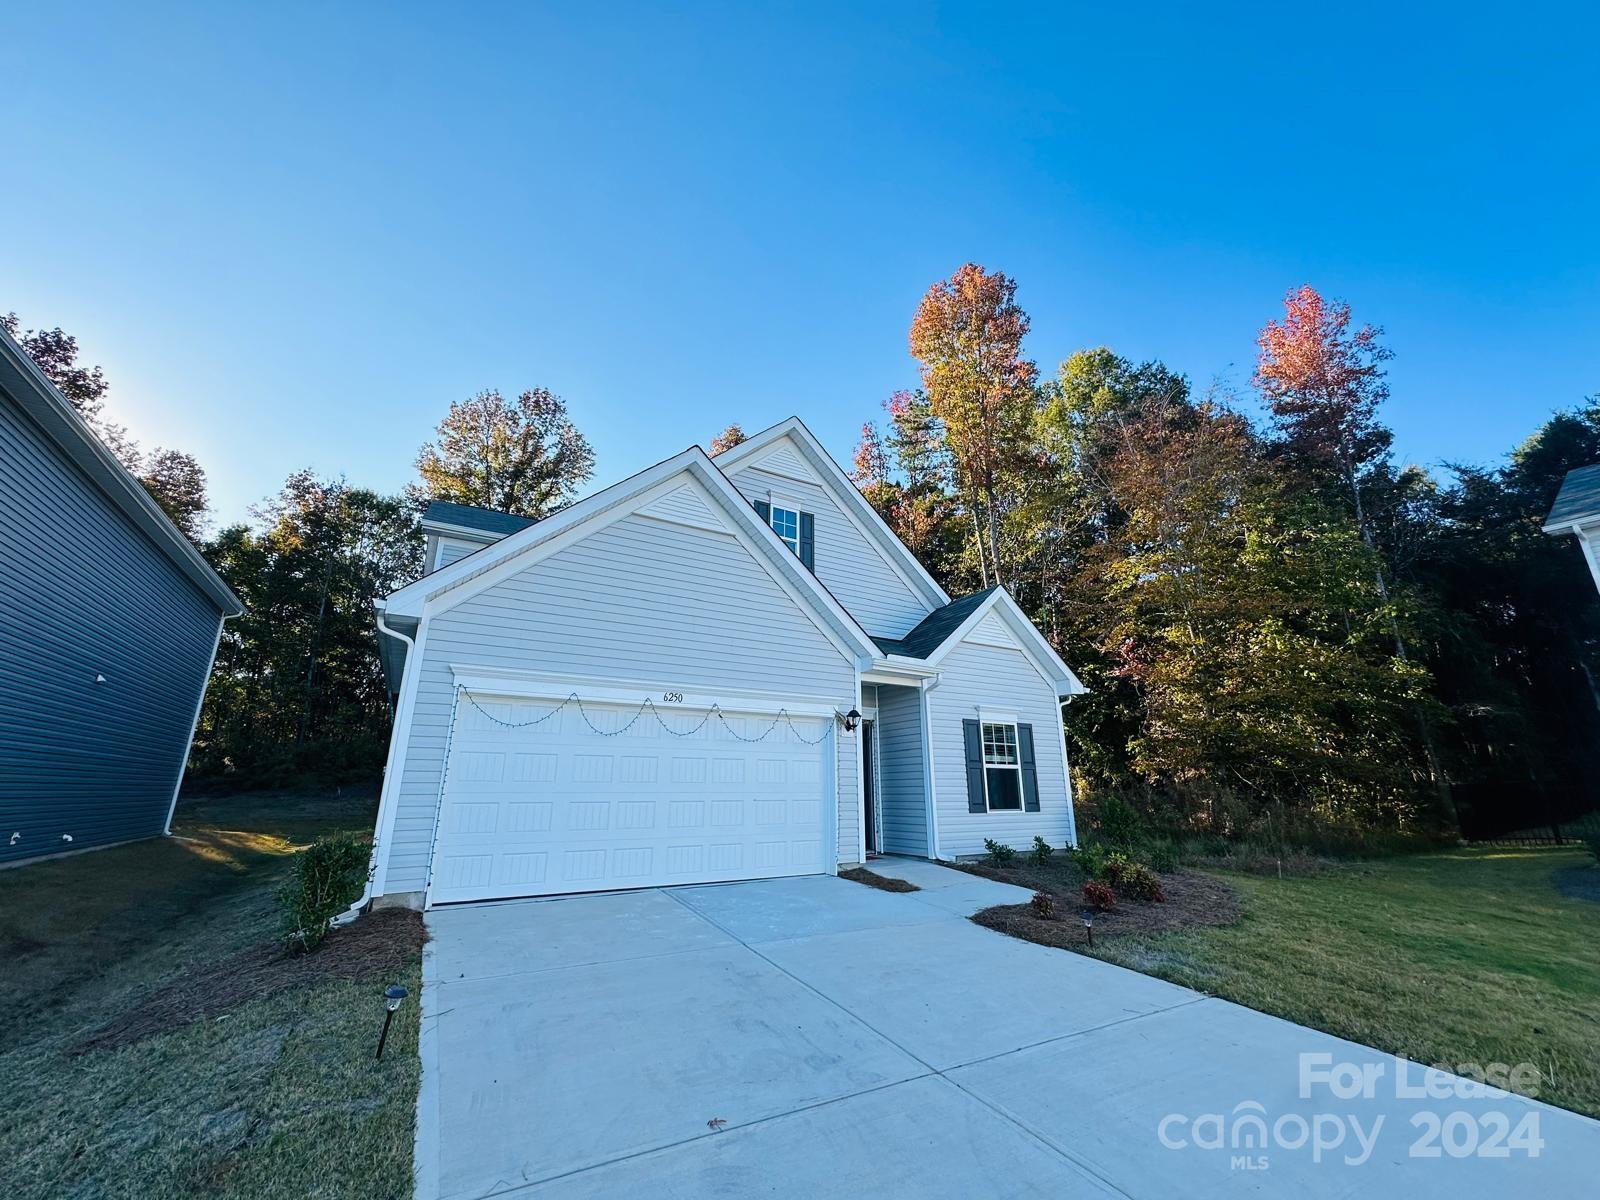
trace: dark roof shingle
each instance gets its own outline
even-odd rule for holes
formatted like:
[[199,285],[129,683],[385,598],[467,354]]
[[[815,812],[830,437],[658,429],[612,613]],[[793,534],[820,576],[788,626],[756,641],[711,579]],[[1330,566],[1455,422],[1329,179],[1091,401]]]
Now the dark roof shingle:
[[874,641],[884,654],[924,659],[937,650],[997,588],[991,587],[953,601],[931,612],[915,627],[902,638],[896,639],[873,637]]
[[1570,524],[1574,522],[1600,518],[1600,463],[1575,469],[1567,473],[1546,522],[1547,527]]
[[505,536],[519,531],[537,522],[533,519],[503,512],[440,500],[434,500],[429,503],[423,515],[423,520],[478,530],[499,536]]

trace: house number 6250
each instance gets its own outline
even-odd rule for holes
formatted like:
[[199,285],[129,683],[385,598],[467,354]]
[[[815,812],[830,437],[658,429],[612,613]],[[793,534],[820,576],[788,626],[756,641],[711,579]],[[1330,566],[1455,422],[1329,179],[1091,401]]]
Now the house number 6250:
[[663,693],[663,702],[670,703],[683,703],[683,693],[675,691],[668,691]]

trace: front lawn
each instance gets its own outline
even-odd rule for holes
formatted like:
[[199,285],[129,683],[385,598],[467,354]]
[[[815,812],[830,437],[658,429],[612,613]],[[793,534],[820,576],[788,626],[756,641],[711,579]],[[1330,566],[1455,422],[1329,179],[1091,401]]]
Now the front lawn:
[[[310,960],[279,960],[271,946],[278,919],[273,896],[295,848],[324,830],[370,830],[370,802],[274,795],[181,806],[172,839],[157,839],[0,872],[0,997],[10,1025],[0,1056],[0,1192],[10,1200],[53,1197],[399,1197],[410,1196],[420,967],[415,920],[392,919],[393,939],[373,923],[356,938],[336,934]],[[414,997],[396,1019],[383,1060],[373,1061],[384,984],[402,982]]]
[[1219,875],[1244,897],[1244,915],[1233,924],[1096,938],[1095,956],[1427,1064],[1533,1063],[1541,1073],[1540,1099],[1600,1117],[1600,904],[1574,897],[1573,879],[1599,873],[1578,850],[1474,848],[1354,865],[1281,879],[1234,873]]

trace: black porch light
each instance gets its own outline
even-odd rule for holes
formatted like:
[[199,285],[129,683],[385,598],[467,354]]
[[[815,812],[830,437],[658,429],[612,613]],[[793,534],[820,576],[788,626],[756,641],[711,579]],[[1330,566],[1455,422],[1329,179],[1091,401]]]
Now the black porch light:
[[403,986],[396,984],[386,988],[384,994],[385,1017],[375,1057],[381,1058],[393,1016],[407,997],[407,989]]
[[853,707],[843,716],[844,726],[847,732],[855,732],[859,726],[862,718],[858,710]]

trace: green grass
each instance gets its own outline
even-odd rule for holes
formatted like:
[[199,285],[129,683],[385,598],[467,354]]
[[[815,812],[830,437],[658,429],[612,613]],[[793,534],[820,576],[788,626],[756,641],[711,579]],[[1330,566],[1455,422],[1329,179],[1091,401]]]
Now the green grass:
[[1400,858],[1281,880],[1229,873],[1222,876],[1246,896],[1249,912],[1240,924],[1105,941],[1094,949],[1097,956],[1424,1063],[1533,1063],[1542,1074],[1541,1099],[1600,1117],[1600,904],[1565,898],[1551,885],[1552,872],[1591,861],[1578,850],[1484,848]]
[[[74,1042],[192,967],[227,958],[274,936],[278,918],[273,896],[295,847],[326,829],[370,829],[370,809],[359,803],[273,795],[181,807],[173,836],[0,872],[0,1000],[10,1025],[0,1060],[0,1192],[9,1200],[52,1197],[409,1197],[417,1078],[417,1004],[402,1008],[382,1061],[371,1058],[381,1015],[380,986],[331,981],[261,997],[225,1014],[114,1049],[71,1054]],[[420,964],[413,960],[403,981],[415,997],[420,989]]]

